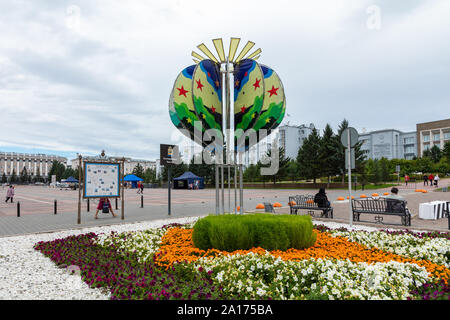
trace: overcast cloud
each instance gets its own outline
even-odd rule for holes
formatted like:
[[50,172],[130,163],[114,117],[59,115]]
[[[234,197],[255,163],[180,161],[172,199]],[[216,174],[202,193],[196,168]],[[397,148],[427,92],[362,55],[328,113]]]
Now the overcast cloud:
[[348,0],[344,1],[208,1],[204,0],[178,1],[88,1],[0,0],[0,150],[49,150],[56,154],[73,155],[77,152],[84,154],[98,154],[103,148],[111,155],[123,155],[136,158],[155,159],[159,157],[159,144],[174,142],[174,129],[168,114],[168,100],[175,78],[182,68],[193,64],[190,54],[202,42],[212,48],[211,38],[223,37],[226,48],[230,37],[241,37],[241,47],[249,39],[263,50],[259,61],[274,68],[282,79],[287,99],[287,120],[292,124],[313,123],[321,130],[329,122],[335,131],[342,119],[348,119],[352,127],[369,131],[390,128],[414,132],[416,123],[450,118],[450,0],[377,1]]

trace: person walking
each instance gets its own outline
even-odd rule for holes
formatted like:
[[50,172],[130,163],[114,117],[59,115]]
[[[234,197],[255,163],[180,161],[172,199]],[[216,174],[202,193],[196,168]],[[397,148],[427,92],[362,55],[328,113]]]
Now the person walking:
[[408,186],[409,179],[410,179],[408,175],[406,174],[405,173],[405,178],[404,176],[406,186]]
[[138,182],[137,183],[137,194],[139,194],[141,190],[140,184],[142,183]]
[[424,182],[424,186],[427,185],[428,185],[428,177],[425,173],[423,177]]
[[5,202],[7,203],[10,198],[11,201],[9,202],[13,203],[13,198],[15,193],[14,188],[13,184],[12,186],[11,184],[8,189],[6,194],[6,198]]
[[429,176],[428,175],[428,179],[431,187],[432,186],[433,186],[434,181],[434,177],[432,173],[431,172]]
[[434,184],[436,188],[438,187],[438,183],[440,179],[438,174],[436,174],[436,176],[434,178]]
[[99,210],[102,210],[103,213],[107,213],[111,212],[112,216],[115,217],[117,217],[116,216],[113,211],[111,204],[108,198],[100,198],[99,204],[98,204],[96,212],[94,218],[97,219],[98,219],[98,214]]
[[141,181],[140,185],[139,189],[140,187],[140,193],[143,194],[144,186],[144,185]]

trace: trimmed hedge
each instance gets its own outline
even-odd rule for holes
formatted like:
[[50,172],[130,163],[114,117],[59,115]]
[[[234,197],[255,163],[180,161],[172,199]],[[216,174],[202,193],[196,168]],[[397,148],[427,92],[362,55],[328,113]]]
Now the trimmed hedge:
[[196,247],[200,249],[207,250],[212,248],[225,251],[248,250],[254,247],[261,247],[267,250],[280,250],[284,251],[290,248],[301,249],[311,247],[316,242],[316,235],[312,232],[313,226],[312,221],[310,216],[287,215],[257,214],[243,215],[227,214],[225,215],[212,215],[199,219],[195,224],[193,230],[193,242]]

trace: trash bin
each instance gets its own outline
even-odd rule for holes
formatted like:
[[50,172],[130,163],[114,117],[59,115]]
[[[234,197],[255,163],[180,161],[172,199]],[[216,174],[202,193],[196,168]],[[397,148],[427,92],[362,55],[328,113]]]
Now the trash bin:
[[443,192],[447,192],[448,188],[448,186],[444,187],[442,189]]

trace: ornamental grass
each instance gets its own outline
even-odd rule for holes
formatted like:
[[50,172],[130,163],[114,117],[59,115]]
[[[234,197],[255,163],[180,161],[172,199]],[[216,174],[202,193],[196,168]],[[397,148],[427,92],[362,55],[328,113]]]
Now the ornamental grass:
[[[285,251],[276,250],[270,251],[271,255],[286,260],[299,261],[307,259],[328,259],[349,260],[356,263],[361,262],[372,264],[379,262],[387,262],[394,261],[404,263],[413,263],[425,268],[431,277],[443,280],[446,284],[450,276],[450,270],[444,266],[438,265],[425,260],[419,260],[408,258],[392,253],[387,252],[374,248],[370,249],[363,245],[353,242],[348,241],[346,237],[334,237],[325,231],[313,230],[317,238],[315,244],[311,247],[304,249],[289,249]],[[248,250],[238,250],[230,252],[213,249],[203,250],[195,247],[192,240],[192,235],[193,229],[175,227],[168,230],[162,238],[161,243],[160,250],[155,253],[155,263],[159,266],[169,269],[174,263],[185,262],[193,262],[203,257],[213,257],[221,255],[232,255],[239,254],[244,255],[250,253],[264,254],[268,251],[259,247]]]

